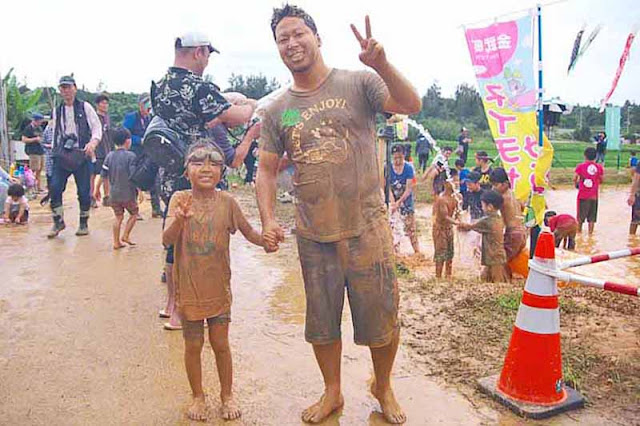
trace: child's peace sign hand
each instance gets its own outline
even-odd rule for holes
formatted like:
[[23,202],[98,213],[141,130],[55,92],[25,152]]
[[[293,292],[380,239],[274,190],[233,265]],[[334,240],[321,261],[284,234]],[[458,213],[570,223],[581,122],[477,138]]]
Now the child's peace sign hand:
[[374,69],[378,69],[379,68],[387,63],[386,56],[383,46],[372,37],[370,20],[368,14],[365,18],[365,32],[366,38],[362,36],[353,23],[351,24],[351,28],[361,47],[361,51],[359,57],[362,63]]
[[193,216],[193,213],[191,209],[192,205],[192,198],[187,198],[189,199],[180,200],[176,207],[175,215],[176,219],[183,220],[187,219]]

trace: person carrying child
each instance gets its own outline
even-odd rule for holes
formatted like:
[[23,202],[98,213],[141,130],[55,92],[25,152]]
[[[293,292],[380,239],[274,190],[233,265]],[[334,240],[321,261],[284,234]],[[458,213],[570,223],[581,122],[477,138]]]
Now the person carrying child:
[[413,193],[415,174],[412,164],[406,161],[405,156],[405,151],[401,145],[394,145],[392,151],[391,184],[391,214],[399,210],[404,226],[404,231],[410,241],[415,254],[420,254],[420,250],[416,228]]
[[436,265],[436,278],[442,278],[443,267],[446,267],[445,276],[449,279],[452,275],[452,261],[454,254],[454,243],[453,226],[456,222],[455,216],[458,204],[457,200],[453,196],[453,184],[449,181],[445,181],[444,186],[444,190],[434,201],[432,214],[433,220],[432,233],[434,248],[434,261]]
[[24,225],[28,223],[29,213],[29,208],[28,201],[25,195],[25,190],[21,183],[12,183],[8,189],[4,207],[4,215],[6,223],[9,224],[13,223],[19,225]]
[[604,168],[602,164],[596,163],[596,149],[592,147],[587,147],[584,152],[585,161],[577,166],[575,170],[574,183],[578,189],[577,201],[578,219],[578,233],[582,232],[583,222],[588,221],[588,227],[589,235],[593,234],[598,212],[598,205],[599,185],[603,182],[604,172]]
[[[189,419],[202,420],[207,418],[207,409],[202,384],[201,354],[204,342],[204,320],[208,323],[209,341],[215,354],[218,376],[220,381],[221,415],[226,420],[238,419],[241,414],[232,397],[232,361],[228,338],[231,306],[230,269],[230,253],[229,248],[230,236],[239,229],[246,239],[256,245],[265,247],[263,237],[251,227],[236,202],[228,192],[215,190],[222,174],[224,165],[223,154],[211,144],[204,142],[197,142],[189,147],[185,162],[186,174],[192,189],[175,192],[170,201],[166,227],[163,234],[163,244],[174,246],[173,278],[177,286],[177,307],[180,313],[185,344],[185,366],[192,392],[193,400],[187,412]],[[275,236],[270,244],[277,244]]]
[[555,211],[546,211],[544,218],[544,224],[549,227],[554,234],[555,246],[560,247],[563,243],[563,248],[571,251],[575,250],[575,238],[578,228],[578,222],[573,216],[566,214],[562,214],[558,215]]
[[432,185],[432,194],[434,198],[444,191],[444,183],[447,179],[447,174],[445,165],[449,160],[453,151],[452,147],[445,147],[441,150],[442,154],[436,156],[432,164],[422,176],[422,180],[425,181],[429,178],[433,178]]
[[[129,150],[131,145],[131,133],[126,129],[121,127],[113,130],[112,136],[116,151],[109,152],[103,162],[101,174],[94,186],[94,197],[99,202],[101,198],[100,188],[103,179],[107,179],[109,184],[105,186],[105,198],[109,196],[109,204],[113,210],[115,217],[113,228],[113,249],[116,250],[125,247],[124,243],[131,245],[136,245],[131,240],[130,235],[136,223],[139,210],[137,202],[137,191],[135,186],[129,178],[131,169],[136,157],[135,153]],[[130,214],[121,237],[119,237],[125,209]]]
[[484,267],[481,276],[482,280],[486,282],[508,282],[509,280],[506,268],[507,259],[504,247],[504,223],[499,214],[499,212],[504,202],[502,195],[493,190],[488,190],[483,192],[481,197],[482,207],[486,215],[474,223],[469,224],[457,222],[458,228],[462,231],[468,231],[472,230],[482,234],[482,248],[481,263]]

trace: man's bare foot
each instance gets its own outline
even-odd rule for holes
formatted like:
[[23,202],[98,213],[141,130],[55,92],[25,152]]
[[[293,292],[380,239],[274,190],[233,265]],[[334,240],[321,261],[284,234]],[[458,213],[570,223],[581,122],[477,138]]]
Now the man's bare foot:
[[233,420],[237,419],[241,417],[241,410],[237,405],[232,397],[223,399],[221,407],[221,415],[224,420]]
[[187,414],[188,418],[192,420],[203,421],[207,419],[207,407],[205,397],[204,395],[198,397],[194,397],[192,403],[188,409]]
[[371,392],[375,398],[379,401],[385,420],[392,424],[402,424],[406,422],[407,418],[404,412],[398,403],[391,388],[389,388],[383,392],[378,391],[375,380],[371,385]]
[[344,401],[342,394],[335,396],[329,396],[329,398],[326,393],[322,395],[319,401],[309,407],[302,412],[302,421],[309,423],[318,423],[324,420],[335,411],[343,407]]
[[131,238],[126,237],[128,238],[122,238],[122,242],[123,242],[131,246],[135,246],[137,244],[129,239]]
[[113,245],[113,247],[114,250],[117,250],[122,248],[126,246],[125,245],[121,243],[123,242],[119,242]]

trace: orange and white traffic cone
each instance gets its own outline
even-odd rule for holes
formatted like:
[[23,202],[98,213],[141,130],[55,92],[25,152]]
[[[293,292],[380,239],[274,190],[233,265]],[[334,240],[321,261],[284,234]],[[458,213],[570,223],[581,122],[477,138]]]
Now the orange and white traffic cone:
[[[534,418],[544,418],[584,405],[584,400],[577,392],[563,385],[562,374],[558,293],[555,277],[530,269],[502,371],[497,382],[495,376],[480,380],[481,387],[490,393],[500,401],[522,415]],[[539,237],[533,261],[548,269],[555,269],[555,249],[553,233],[543,232]]]

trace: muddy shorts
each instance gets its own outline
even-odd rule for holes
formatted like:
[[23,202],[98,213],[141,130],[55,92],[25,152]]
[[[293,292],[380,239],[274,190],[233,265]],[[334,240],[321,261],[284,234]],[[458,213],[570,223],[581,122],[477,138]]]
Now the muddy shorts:
[[564,241],[564,248],[571,250],[575,250],[575,239],[578,228],[578,224],[572,224],[571,226],[560,229],[561,228],[556,228],[554,232],[554,236],[555,242],[556,247],[560,247]]
[[598,207],[598,199],[578,199],[578,221],[580,225],[586,221],[589,223],[594,223],[597,221]]
[[397,315],[399,298],[395,269],[391,232],[387,220],[383,218],[368,225],[360,236],[330,243],[321,243],[297,236],[298,250],[305,284],[306,304],[305,338],[311,344],[327,344],[341,339],[341,321],[344,302],[345,286],[347,292],[352,315],[355,344],[373,347],[387,346],[392,340],[399,327]]
[[[200,339],[204,337],[204,320],[193,321],[185,320],[184,318],[181,320],[182,324],[183,337],[186,340]],[[209,327],[218,324],[227,324],[231,322],[231,318],[230,313],[224,313],[214,317],[206,318],[207,323]]]
[[508,262],[514,258],[526,247],[527,237],[528,237],[525,229],[515,228],[506,228],[504,236],[504,246]]
[[640,225],[640,194],[639,192],[636,196],[635,201],[632,207],[631,220],[631,224]]
[[39,171],[43,169],[45,164],[45,155],[32,154],[30,155],[29,156],[29,167],[30,169],[35,171]]
[[139,209],[136,200],[132,200],[125,202],[118,202],[110,201],[109,205],[110,205],[116,215],[119,216],[123,215],[125,210],[131,215],[138,215]]

